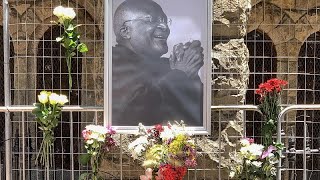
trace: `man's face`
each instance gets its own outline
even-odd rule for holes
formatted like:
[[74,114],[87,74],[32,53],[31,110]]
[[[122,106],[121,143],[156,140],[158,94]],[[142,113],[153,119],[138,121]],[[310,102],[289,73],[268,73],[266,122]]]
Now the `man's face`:
[[161,9],[157,7],[152,7],[148,13],[143,11],[139,12],[135,19],[129,22],[131,30],[130,37],[130,41],[131,45],[136,53],[147,56],[155,56],[159,57],[168,52],[167,39],[170,33],[170,30],[167,23],[167,17]]

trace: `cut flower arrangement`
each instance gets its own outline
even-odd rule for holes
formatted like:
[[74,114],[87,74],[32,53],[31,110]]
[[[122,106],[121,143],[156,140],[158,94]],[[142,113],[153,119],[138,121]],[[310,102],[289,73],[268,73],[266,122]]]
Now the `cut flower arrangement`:
[[246,180],[271,180],[275,179],[276,175],[276,165],[280,157],[277,151],[283,148],[283,144],[276,144],[266,147],[260,144],[256,144],[253,139],[244,138],[240,140],[240,147],[241,145],[240,151],[236,153],[237,161],[234,161],[235,165],[231,167],[229,176],[233,179]]
[[61,114],[61,110],[63,105],[68,102],[68,98],[64,95],[60,95],[46,91],[41,91],[38,97],[39,103],[35,103],[34,106],[35,108],[31,112],[36,116],[36,120],[38,124],[39,129],[43,132],[43,139],[39,151],[36,162],[40,161],[40,163],[48,168],[48,167],[52,166],[53,161],[52,156],[55,137],[54,139],[54,130],[58,125],[59,119]]
[[153,179],[162,180],[182,180],[186,173],[188,167],[196,167],[196,154],[195,145],[189,134],[185,130],[185,126],[183,122],[179,123],[176,122],[175,124],[168,123],[168,126],[163,126],[159,124],[147,130],[142,124],[139,124],[139,131],[138,138],[131,143],[130,143],[128,147],[134,159],[142,159],[142,166],[147,169],[147,174],[140,176],[140,179],[150,180],[152,178],[150,174],[153,174]]
[[251,179],[256,180],[272,180],[276,178],[276,165],[281,157],[278,152],[282,150],[284,146],[281,142],[274,142],[273,135],[276,135],[278,117],[281,110],[279,99],[284,86],[287,85],[287,81],[282,80],[275,78],[273,78],[264,83],[261,83],[256,91],[256,94],[260,95],[259,102],[260,100],[259,110],[261,111],[264,120],[262,128],[262,144],[256,144],[253,139],[244,138],[240,140],[240,150],[233,154],[234,160],[233,158],[234,163],[230,167],[230,173],[229,175],[232,179],[245,180]]
[[111,127],[107,128],[99,125],[89,125],[85,127],[86,128],[82,131],[82,135],[84,139],[85,147],[87,151],[87,154],[81,156],[81,163],[85,165],[89,163],[91,164],[92,172],[90,173],[85,173],[81,175],[80,179],[82,180],[87,179],[91,176],[91,180],[99,180],[100,178],[98,174],[98,169],[101,162],[101,160],[103,153],[109,152],[116,144],[112,136],[116,133]]

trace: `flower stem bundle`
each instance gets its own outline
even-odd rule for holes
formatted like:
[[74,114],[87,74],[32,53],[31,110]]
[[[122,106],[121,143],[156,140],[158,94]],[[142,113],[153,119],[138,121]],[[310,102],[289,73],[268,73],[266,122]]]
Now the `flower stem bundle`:
[[64,104],[68,102],[67,96],[63,95],[58,95],[58,94],[45,91],[41,91],[38,97],[39,103],[34,104],[35,107],[32,112],[36,116],[36,120],[39,128],[41,130],[43,135],[43,139],[37,157],[36,163],[40,162],[43,166],[47,167],[51,167],[53,163],[53,159],[52,155],[53,153],[54,139],[55,141],[54,134],[54,130],[58,125],[59,120],[61,113],[61,109]]
[[263,141],[264,146],[268,146],[273,144],[273,142],[272,137],[275,132],[276,134],[277,126],[278,116],[280,112],[280,107],[279,102],[280,94],[282,90],[283,86],[287,85],[287,81],[282,80],[274,78],[275,79],[271,79],[266,82],[259,85],[259,89],[255,91],[257,92],[256,93],[260,95],[260,99],[261,105],[260,103],[259,108],[262,113],[265,120],[263,125],[262,134],[264,138]]
[[98,172],[100,163],[101,162],[101,158],[104,152],[107,152],[111,150],[111,148],[115,146],[115,142],[112,136],[116,133],[115,132],[111,127],[109,128],[97,125],[89,125],[85,127],[86,128],[82,131],[82,135],[84,139],[85,145],[86,151],[87,149],[87,154],[82,155],[80,160],[82,164],[86,165],[86,164],[90,163],[92,169],[92,173],[85,173],[81,175],[80,179],[83,180],[89,178],[87,177],[91,177],[91,180],[98,180],[99,178]]

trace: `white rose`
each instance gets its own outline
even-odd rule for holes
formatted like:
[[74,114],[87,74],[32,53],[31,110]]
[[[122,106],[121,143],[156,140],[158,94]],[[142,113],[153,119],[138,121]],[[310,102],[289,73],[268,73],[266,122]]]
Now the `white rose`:
[[137,156],[141,156],[141,154],[145,149],[145,147],[141,144],[137,145],[134,149],[134,151]]
[[229,177],[232,178],[235,176],[235,172],[233,171],[232,170],[229,174]]
[[240,142],[240,144],[243,146],[249,146],[250,144],[249,140],[244,138],[245,139],[241,139]]
[[63,17],[64,15],[64,10],[65,8],[61,6],[58,6],[54,9],[53,14],[59,18]]
[[174,137],[174,135],[173,130],[168,128],[169,127],[164,127],[164,131],[160,133],[160,138],[164,140],[173,139]]
[[39,96],[38,94],[38,98],[39,102],[44,104],[48,102],[48,98],[49,94],[47,91],[41,91]]
[[64,18],[67,19],[71,20],[75,18],[76,14],[73,8],[65,8],[64,11]]
[[248,149],[251,154],[256,156],[260,156],[262,154],[264,146],[259,144],[251,144]]
[[257,167],[261,167],[262,163],[263,162],[256,161],[252,161],[252,164]]
[[57,103],[61,104],[59,105],[63,105],[68,102],[69,102],[67,96],[63,95],[60,95]]
[[93,144],[94,141],[91,139],[90,139],[85,142],[88,144]]
[[97,141],[102,142],[106,141],[105,140],[105,136],[103,135],[99,135],[99,138],[98,136]]
[[54,105],[58,103],[60,96],[55,93],[53,93],[49,95],[49,100],[50,104]]
[[93,134],[95,132],[99,134],[103,134],[103,135],[107,133],[108,133],[108,132],[107,128],[99,125],[90,125],[86,126],[86,129],[90,131],[92,131]]

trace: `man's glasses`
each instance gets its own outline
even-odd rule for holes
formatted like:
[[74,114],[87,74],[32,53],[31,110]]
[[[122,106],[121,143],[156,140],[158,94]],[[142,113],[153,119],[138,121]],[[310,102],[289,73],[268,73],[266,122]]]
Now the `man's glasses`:
[[168,26],[171,26],[172,22],[173,21],[169,18],[154,18],[151,16],[144,16],[146,17],[141,17],[130,20],[125,21],[123,24],[125,24],[125,23],[134,21],[141,20],[149,23],[158,25],[160,24],[164,24]]

